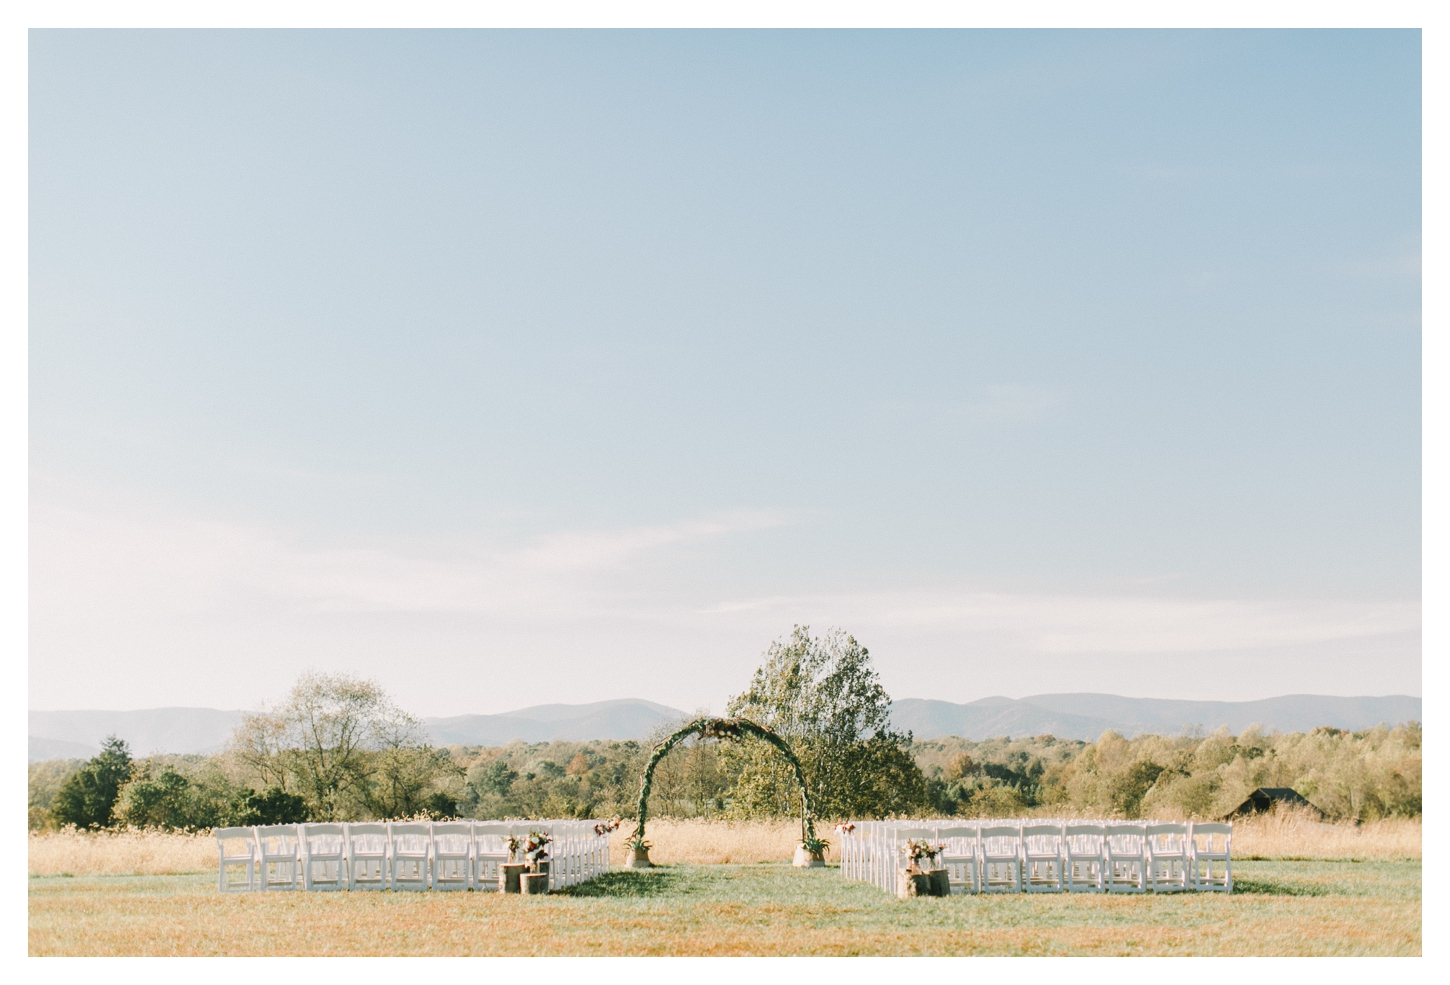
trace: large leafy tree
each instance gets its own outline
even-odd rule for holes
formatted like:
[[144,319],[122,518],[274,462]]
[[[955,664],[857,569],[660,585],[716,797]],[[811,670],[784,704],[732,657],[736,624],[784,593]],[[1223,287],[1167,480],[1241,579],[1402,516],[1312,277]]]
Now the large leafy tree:
[[[890,699],[872,666],[868,650],[841,629],[813,637],[806,626],[797,625],[789,637],[771,644],[747,691],[730,700],[729,714],[749,718],[787,738],[802,764],[814,808],[821,817],[879,817],[916,810],[927,805],[925,779],[910,753],[911,737],[890,726]],[[736,777],[731,793],[733,812],[745,816],[791,814],[796,803],[795,781],[789,766],[763,743],[749,741],[721,749],[722,772]]]
[[68,777],[56,794],[51,807],[51,815],[57,824],[92,829],[108,827],[113,823],[113,811],[121,788],[130,779],[132,759],[126,742],[112,735],[104,739],[102,752]]
[[426,805],[433,779],[454,769],[446,753],[429,748],[421,721],[398,708],[378,683],[349,676],[306,673],[298,680],[280,707],[244,717],[233,734],[232,752],[264,785],[305,799],[309,816],[320,821],[408,815]]

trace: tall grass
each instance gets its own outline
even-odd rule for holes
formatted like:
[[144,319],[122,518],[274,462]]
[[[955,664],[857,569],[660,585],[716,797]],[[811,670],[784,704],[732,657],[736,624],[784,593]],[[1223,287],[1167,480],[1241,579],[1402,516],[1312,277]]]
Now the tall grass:
[[1422,858],[1422,818],[1388,818],[1357,825],[1346,823],[1322,823],[1306,812],[1286,810],[1240,819],[1234,823],[1232,852],[1235,858],[1255,858],[1281,860],[1310,859],[1364,859],[1385,860]]
[[[29,872],[33,875],[159,875],[215,871],[218,857],[215,839],[210,834],[188,834],[153,831],[83,832],[71,831],[34,833],[29,836]],[[1419,818],[1386,819],[1360,825],[1319,823],[1307,814],[1287,811],[1236,821],[1234,828],[1233,856],[1242,859],[1420,859],[1422,855],[1422,824]],[[799,838],[799,821],[790,820],[739,822],[661,819],[650,822],[647,835],[652,843],[651,858],[658,863],[747,864],[789,861]],[[628,833],[628,825],[611,839],[611,864],[621,866],[627,857],[624,839]],[[830,858],[835,859],[838,842],[834,834],[824,832],[831,844]]]
[[164,875],[216,870],[219,858],[216,839],[210,833],[192,834],[151,830],[138,831],[133,830],[90,832],[68,829],[58,832],[32,832],[29,837],[28,857],[30,875]]
[[[683,862],[699,864],[749,864],[790,860],[800,839],[800,820],[756,821],[735,822],[701,819],[658,819],[648,822],[647,837],[652,844],[650,856],[653,861],[665,864]],[[617,833],[611,842],[611,865],[622,865],[628,855],[622,837]],[[627,835],[630,828],[626,825],[622,833]]]

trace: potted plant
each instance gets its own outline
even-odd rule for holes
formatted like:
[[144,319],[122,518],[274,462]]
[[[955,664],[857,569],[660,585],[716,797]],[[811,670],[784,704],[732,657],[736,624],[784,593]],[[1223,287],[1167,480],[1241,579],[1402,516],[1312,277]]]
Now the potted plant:
[[796,849],[793,863],[794,867],[825,867],[825,855],[829,848],[829,843],[812,832],[805,836]]
[[637,832],[626,840],[625,845],[631,854],[625,864],[625,868],[649,868],[653,865],[648,854],[652,844],[646,840]]

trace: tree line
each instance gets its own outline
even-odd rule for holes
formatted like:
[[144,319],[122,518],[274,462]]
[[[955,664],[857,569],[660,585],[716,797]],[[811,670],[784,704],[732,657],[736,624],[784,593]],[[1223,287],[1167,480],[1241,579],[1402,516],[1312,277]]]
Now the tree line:
[[[1004,816],[1049,812],[1126,817],[1220,817],[1258,786],[1291,786],[1331,816],[1357,820],[1421,814],[1421,730],[1418,722],[1351,733],[1331,728],[1291,734],[1260,733],[1125,737],[1109,731],[1093,743],[1044,736],[974,742],[959,737],[919,741],[890,727],[890,702],[864,646],[838,629],[819,636],[800,626],[771,645],[746,690],[729,701],[728,714],[746,717],[786,737],[802,764],[814,807],[824,820],[897,816]],[[95,759],[30,765],[30,827],[201,829],[227,825],[420,817],[488,818],[634,816],[639,780],[651,748],[677,724],[667,722],[645,741],[515,743],[502,747],[432,746],[419,720],[398,708],[378,684],[343,675],[307,674],[277,708],[244,716],[225,751],[214,756],[154,756],[138,760],[112,736]],[[737,819],[791,816],[799,803],[794,775],[777,751],[759,739],[720,744],[689,739],[663,760],[656,771],[650,809],[653,816]]]

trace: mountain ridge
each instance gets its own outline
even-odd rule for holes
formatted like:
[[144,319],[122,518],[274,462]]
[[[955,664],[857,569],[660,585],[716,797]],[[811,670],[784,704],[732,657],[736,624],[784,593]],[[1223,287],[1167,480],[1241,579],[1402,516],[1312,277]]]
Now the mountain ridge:
[[[1421,719],[1422,699],[1405,695],[1359,696],[1286,695],[1244,702],[1141,698],[1091,693],[1039,694],[1020,699],[992,696],[966,703],[914,698],[901,698],[892,705],[892,725],[923,740],[954,734],[970,739],[1046,734],[1091,742],[1110,728],[1127,736],[1151,732],[1175,734],[1186,728],[1210,732],[1223,725],[1236,734],[1252,724],[1283,732],[1305,731],[1324,725],[1359,731],[1383,722],[1389,724]],[[93,756],[104,736],[114,733],[128,742],[134,755],[212,753],[223,748],[243,711],[174,707],[128,711],[29,711],[29,760]],[[422,720],[432,742],[439,745],[503,745],[513,741],[643,740],[662,725],[688,717],[683,711],[643,699],[625,698],[577,705],[546,704],[499,714],[433,717]]]
[[1255,724],[1267,731],[1306,732],[1320,725],[1360,731],[1381,723],[1392,724],[1421,719],[1422,698],[1403,695],[1342,697],[1317,695],[1288,695],[1243,702],[1202,701],[1129,697],[1091,693],[1033,695],[1019,700],[994,696],[963,704],[930,699],[900,699],[892,704],[892,726],[925,740],[953,734],[977,741],[998,736],[1051,734],[1059,738],[1093,741],[1110,728],[1128,737],[1144,733],[1171,734],[1197,729],[1207,732],[1226,726],[1235,735]]

